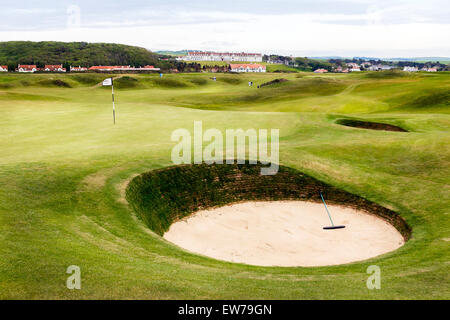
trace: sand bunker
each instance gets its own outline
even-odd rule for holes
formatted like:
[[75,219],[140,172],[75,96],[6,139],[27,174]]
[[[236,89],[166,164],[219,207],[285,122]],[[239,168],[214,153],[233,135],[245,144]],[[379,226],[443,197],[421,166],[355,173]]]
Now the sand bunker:
[[198,212],[171,225],[170,229],[164,235],[165,239],[189,251],[226,261],[264,266],[321,266],[343,264],[367,259],[395,250],[404,244],[404,238],[392,225],[378,217],[353,209],[330,205],[329,210],[336,225],[345,225],[346,229],[330,230],[323,230],[322,227],[329,226],[330,222],[323,204],[300,201],[277,201],[275,202],[247,202]]

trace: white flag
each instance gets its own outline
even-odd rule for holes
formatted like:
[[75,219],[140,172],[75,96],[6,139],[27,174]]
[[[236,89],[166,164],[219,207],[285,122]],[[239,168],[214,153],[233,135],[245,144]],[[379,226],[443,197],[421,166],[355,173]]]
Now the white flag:
[[111,86],[112,84],[112,78],[108,78],[103,81],[103,86]]

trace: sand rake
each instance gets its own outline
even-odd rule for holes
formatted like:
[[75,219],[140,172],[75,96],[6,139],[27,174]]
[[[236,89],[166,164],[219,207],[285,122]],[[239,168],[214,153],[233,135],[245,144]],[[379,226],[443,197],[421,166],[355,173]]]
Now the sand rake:
[[345,228],[345,226],[341,225],[335,226],[332,219],[326,204],[322,194],[322,192],[320,192],[320,195],[325,207],[327,213],[331,222],[331,226],[329,226],[323,227],[324,230],[328,230],[339,229]]

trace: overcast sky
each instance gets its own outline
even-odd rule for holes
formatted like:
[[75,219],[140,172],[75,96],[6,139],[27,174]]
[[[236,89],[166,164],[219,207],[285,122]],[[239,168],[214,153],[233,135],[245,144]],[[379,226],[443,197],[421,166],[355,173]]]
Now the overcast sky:
[[391,57],[444,56],[450,57],[450,0],[258,0],[222,0],[130,0],[114,1],[92,0],[70,1],[62,0],[20,1],[0,0],[2,15],[0,22],[0,41],[19,40],[40,41],[44,40],[67,41],[112,42],[141,46],[153,50],[176,50],[189,49],[226,51],[247,51],[269,53],[291,54],[299,56],[322,56],[326,55]]

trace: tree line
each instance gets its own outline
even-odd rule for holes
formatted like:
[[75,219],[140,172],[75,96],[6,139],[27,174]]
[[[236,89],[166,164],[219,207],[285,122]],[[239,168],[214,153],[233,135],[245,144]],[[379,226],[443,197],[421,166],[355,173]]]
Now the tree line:
[[154,53],[144,48],[119,44],[105,43],[69,42],[60,42],[46,41],[42,42],[20,41],[10,41],[8,42],[0,42],[0,65],[8,65],[9,70],[14,70],[18,64],[30,64],[42,67],[47,64],[63,64],[64,67],[75,66],[89,67],[96,65],[129,65],[137,67],[148,65],[152,65],[166,69],[174,68],[176,64],[172,61],[159,60],[162,56]]

